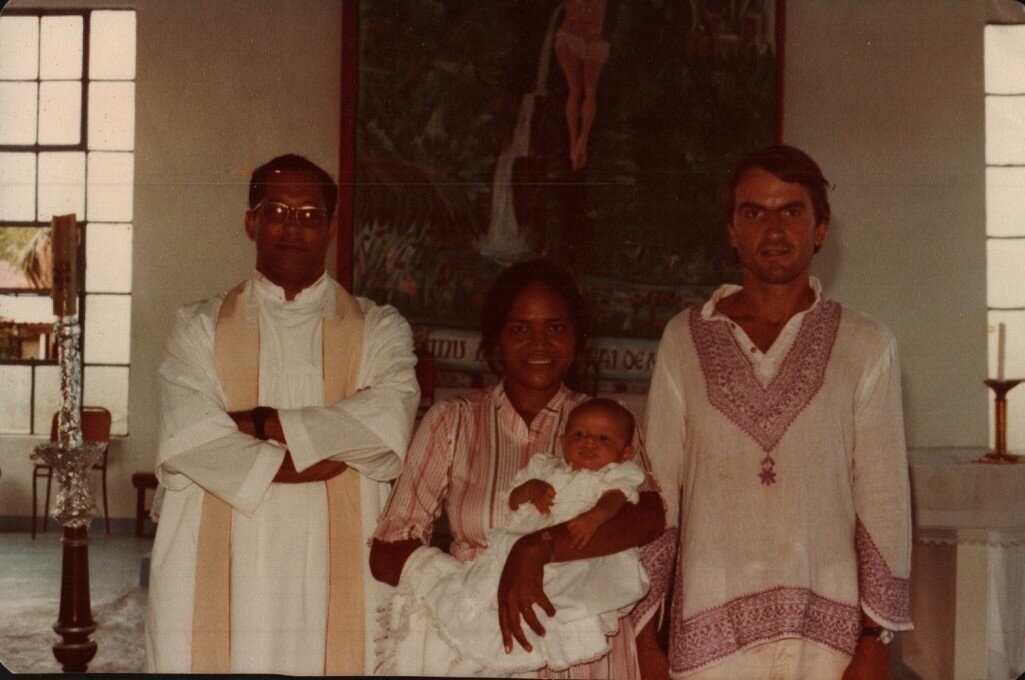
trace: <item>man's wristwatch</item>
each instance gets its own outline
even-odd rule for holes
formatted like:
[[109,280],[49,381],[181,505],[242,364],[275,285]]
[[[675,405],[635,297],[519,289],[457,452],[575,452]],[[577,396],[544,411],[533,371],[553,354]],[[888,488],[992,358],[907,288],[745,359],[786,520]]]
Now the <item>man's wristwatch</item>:
[[258,406],[252,410],[252,418],[255,436],[259,439],[266,441],[268,438],[265,431],[265,424],[267,419],[273,415],[275,410],[273,408],[264,406]]
[[890,645],[893,641],[895,637],[894,631],[883,627],[869,627],[867,626],[862,628],[861,633],[861,637],[873,637],[878,639],[881,644],[886,645]]

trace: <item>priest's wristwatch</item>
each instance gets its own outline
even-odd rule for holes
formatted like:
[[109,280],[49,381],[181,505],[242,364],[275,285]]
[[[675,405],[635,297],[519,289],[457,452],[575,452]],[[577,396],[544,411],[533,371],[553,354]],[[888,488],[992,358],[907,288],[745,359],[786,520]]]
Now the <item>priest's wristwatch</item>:
[[893,641],[895,637],[894,631],[883,627],[871,627],[867,626],[862,628],[861,633],[861,637],[873,637],[878,639],[881,644],[886,645],[890,645]]

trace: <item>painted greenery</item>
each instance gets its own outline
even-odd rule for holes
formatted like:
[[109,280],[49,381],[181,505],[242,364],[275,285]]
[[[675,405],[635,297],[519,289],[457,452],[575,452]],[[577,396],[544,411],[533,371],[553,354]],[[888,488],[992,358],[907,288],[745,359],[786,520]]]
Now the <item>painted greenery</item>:
[[[542,254],[562,262],[577,274],[590,299],[598,336],[657,338],[667,320],[683,307],[703,300],[716,285],[739,276],[722,228],[720,194],[727,170],[744,153],[773,142],[776,120],[774,0],[609,0],[604,29],[612,49],[597,86],[597,113],[583,171],[570,168],[565,114],[566,84],[552,52],[552,30],[562,10],[559,2],[532,0],[365,0],[361,1],[360,80],[356,159],[355,283],[358,293],[397,305],[411,320],[451,327],[476,328],[482,293],[496,273],[511,260]],[[509,193],[517,247],[495,254],[493,243],[499,190]]]

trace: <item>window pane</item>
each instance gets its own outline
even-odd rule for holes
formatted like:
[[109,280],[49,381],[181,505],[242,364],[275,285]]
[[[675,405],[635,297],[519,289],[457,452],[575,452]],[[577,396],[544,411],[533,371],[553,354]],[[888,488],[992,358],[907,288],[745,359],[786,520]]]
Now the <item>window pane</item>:
[[986,210],[987,236],[1025,236],[1025,167],[988,167],[986,171]]
[[134,157],[132,153],[90,153],[88,163],[88,221],[99,221],[131,222],[132,218],[133,176]]
[[52,325],[57,319],[53,314],[52,300],[49,296],[37,295],[0,295],[0,321],[15,321],[29,323],[40,323]]
[[87,292],[108,292],[131,293],[132,254],[132,225],[116,225],[88,224],[86,235],[85,285]]
[[49,436],[53,415],[59,410],[61,403],[59,366],[36,366],[35,371],[35,396],[33,427],[33,434]]
[[10,82],[0,82],[0,144],[34,144],[36,139],[37,121],[38,87],[36,83]]
[[0,318],[0,359],[11,360],[55,360],[56,352],[54,345],[53,325],[45,323],[22,323],[11,321],[6,321]]
[[135,84],[130,82],[113,82],[103,83],[97,82],[91,84],[89,94],[89,148],[107,150],[133,150],[134,144]]
[[84,334],[84,362],[89,363],[115,363],[126,364],[130,362],[129,345],[131,318],[131,297],[126,295],[87,295]]
[[29,290],[50,288],[52,281],[52,264],[49,247],[49,229],[40,227],[2,227],[0,231],[0,289],[18,289]]
[[91,16],[89,73],[91,79],[116,80],[129,80],[135,77],[136,40],[135,23],[135,11],[94,11]]
[[53,216],[74,213],[80,221],[85,212],[85,153],[71,152],[69,153],[43,153],[39,154],[38,221],[49,221]]
[[[998,323],[1005,323],[1004,377],[1008,379],[1025,378],[1025,312],[1011,311],[989,310],[988,315],[988,353],[989,361],[988,376],[997,378],[997,369]],[[1021,425],[1025,428],[1025,420]]]
[[29,433],[31,425],[30,420],[31,388],[31,366],[0,365],[0,432],[13,433]]
[[1021,97],[986,97],[986,163],[992,165],[1025,164],[1025,134],[1021,134],[1025,126],[1025,96]]
[[81,113],[82,87],[79,82],[45,82],[40,85],[39,144],[78,144],[81,140],[82,117]]
[[36,79],[38,71],[39,22],[37,17],[0,17],[0,79]]
[[1025,307],[1025,279],[1022,275],[1022,269],[1025,262],[1025,239],[988,239],[987,244],[987,258],[988,266],[987,287],[988,291],[987,300],[989,307]]
[[40,31],[40,62],[39,67],[41,79],[80,79],[82,75],[83,19],[79,16],[54,16],[50,17],[42,17]]
[[990,25],[985,27],[984,39],[985,61],[985,93],[990,94],[1025,94],[1025,25]]
[[127,413],[128,399],[128,383],[129,369],[125,367],[111,367],[85,366],[83,377],[83,405],[105,407],[112,412],[112,435],[126,435],[128,431]]
[[34,221],[35,217],[35,206],[36,156],[31,153],[0,153],[0,220]]

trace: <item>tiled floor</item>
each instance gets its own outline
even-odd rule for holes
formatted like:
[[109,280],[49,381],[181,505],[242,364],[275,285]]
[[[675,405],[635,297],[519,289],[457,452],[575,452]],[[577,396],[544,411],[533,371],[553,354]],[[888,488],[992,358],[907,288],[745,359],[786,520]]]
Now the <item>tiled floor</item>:
[[[0,664],[15,671],[55,672],[59,670],[49,649],[57,637],[50,628],[58,613],[62,559],[61,532],[52,529],[32,540],[29,533],[0,533]],[[122,535],[107,536],[101,532],[90,535],[89,557],[90,591],[94,616],[100,624],[103,615],[124,630],[134,630],[137,623],[140,631],[146,592],[138,586],[142,557],[150,551],[153,541]],[[142,636],[137,640],[138,651],[114,650],[110,646],[125,644],[121,639],[116,643],[105,637],[102,631],[93,636],[101,648],[89,670],[99,670],[102,664],[109,670],[122,670],[115,665],[128,658],[141,659]],[[136,641],[129,635],[127,645],[134,647]]]
[[[0,664],[17,672],[55,672],[60,671],[49,648],[57,638],[50,628],[57,617],[59,599],[62,552],[59,532],[52,528],[48,533],[40,534],[34,542],[28,533],[0,533]],[[151,550],[152,540],[123,535],[107,536],[101,532],[91,535],[89,555],[90,589],[94,616],[102,626],[94,636],[100,648],[89,670],[95,672],[137,672],[142,670],[142,620],[145,604],[145,590],[139,587],[141,559]],[[898,672],[893,677],[914,678],[913,674]]]

